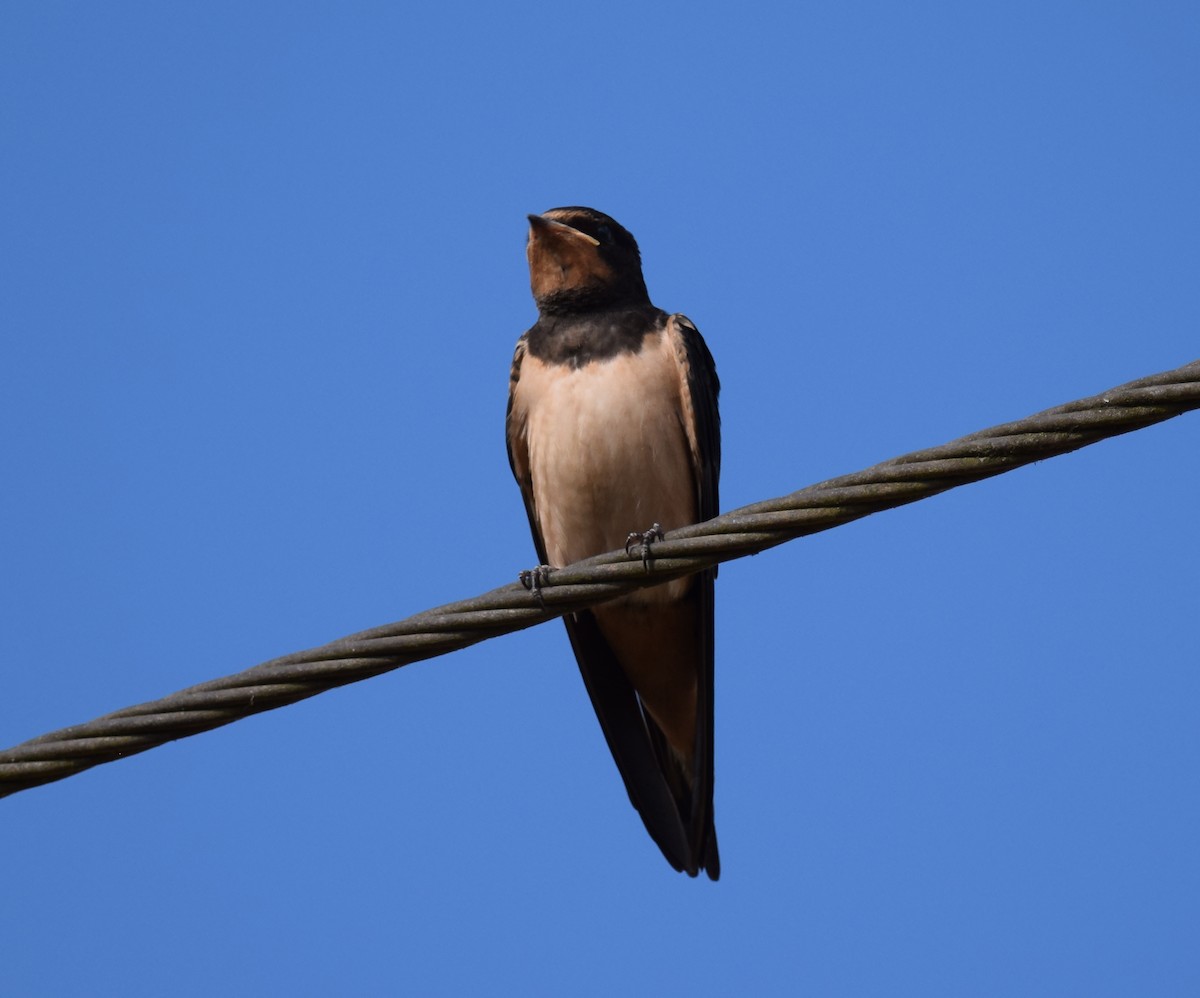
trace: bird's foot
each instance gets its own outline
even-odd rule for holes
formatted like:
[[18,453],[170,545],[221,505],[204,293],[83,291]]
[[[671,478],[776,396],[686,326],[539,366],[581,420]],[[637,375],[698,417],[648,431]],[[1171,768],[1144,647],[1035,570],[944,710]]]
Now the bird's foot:
[[529,591],[540,606],[545,607],[542,587],[546,585],[553,570],[550,565],[540,565],[532,569],[520,572],[519,581]]
[[665,536],[660,523],[654,523],[649,529],[643,532],[630,532],[626,540],[625,549],[628,556],[632,556],[632,549],[636,544],[640,553],[644,569],[648,572],[650,568],[651,552],[651,543],[656,540],[663,540]]

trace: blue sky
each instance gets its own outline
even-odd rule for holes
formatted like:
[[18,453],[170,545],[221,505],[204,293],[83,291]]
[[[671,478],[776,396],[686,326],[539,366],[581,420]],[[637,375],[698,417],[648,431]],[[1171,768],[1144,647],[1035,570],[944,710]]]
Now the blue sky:
[[[1200,357],[1200,14],[1194,4],[973,4],[507,5],[46,3],[0,12],[0,664],[0,743],[5,745],[510,581],[536,559],[503,449],[503,416],[512,344],[534,318],[524,257],[525,213],[571,203],[607,210],[638,236],[654,302],[689,315],[705,333],[723,379],[723,508],[735,508]],[[724,876],[716,885],[672,873],[639,825],[606,750],[558,623],[507,637],[3,800],[0,981],[6,994],[519,994],[1194,995],[1200,987],[1200,679],[1196,648],[1200,415],[1187,417],[726,566],[717,585],[717,798]]]

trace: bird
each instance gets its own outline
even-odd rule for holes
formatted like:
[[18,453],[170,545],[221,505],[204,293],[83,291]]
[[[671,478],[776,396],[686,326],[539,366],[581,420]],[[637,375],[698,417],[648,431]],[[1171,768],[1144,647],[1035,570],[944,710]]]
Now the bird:
[[[552,569],[596,554],[636,545],[648,567],[653,543],[667,531],[717,516],[720,459],[719,382],[711,353],[695,325],[682,314],[668,314],[650,303],[635,237],[610,216],[591,208],[569,205],[530,215],[527,254],[538,321],[518,339],[511,368],[505,431],[510,465],[520,489],[541,566],[521,576],[536,597]],[[629,797],[653,840],[674,869],[718,880],[720,865],[713,814],[714,570],[645,588],[562,618],[586,688]]]

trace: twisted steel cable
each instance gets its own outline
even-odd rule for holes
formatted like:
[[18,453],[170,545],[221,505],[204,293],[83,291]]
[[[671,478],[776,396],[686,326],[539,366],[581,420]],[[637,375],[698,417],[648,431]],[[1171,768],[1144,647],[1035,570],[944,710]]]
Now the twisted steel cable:
[[1200,407],[1200,359],[1178,369],[1158,374],[933,448],[914,452],[779,498],[747,506],[705,522],[673,531],[654,545],[650,569],[623,551],[610,552],[555,571],[537,599],[518,582],[309,650],[278,658],[247,670],[32,739],[0,753],[0,797],[66,777],[95,766],[376,675],[591,606],[642,586],[653,585],[951,489],[1162,421]]

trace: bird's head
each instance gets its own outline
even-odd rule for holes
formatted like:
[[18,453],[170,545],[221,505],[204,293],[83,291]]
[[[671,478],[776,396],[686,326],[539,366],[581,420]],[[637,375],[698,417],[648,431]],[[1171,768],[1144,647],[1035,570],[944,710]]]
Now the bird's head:
[[634,237],[611,217],[587,207],[560,207],[529,217],[530,227],[527,251],[534,299],[542,313],[579,312],[648,303],[648,296],[641,269],[640,253]]

